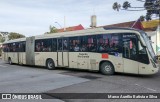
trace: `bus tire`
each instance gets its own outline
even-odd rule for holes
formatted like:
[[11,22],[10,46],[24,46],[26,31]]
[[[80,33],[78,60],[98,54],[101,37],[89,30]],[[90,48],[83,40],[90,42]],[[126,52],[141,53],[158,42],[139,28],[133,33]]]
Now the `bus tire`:
[[50,70],[54,70],[55,69],[55,65],[53,60],[51,59],[47,59],[46,64],[47,69]]
[[113,75],[115,73],[114,66],[109,62],[103,62],[100,66],[100,72],[105,75]]
[[11,58],[9,56],[8,61],[8,62],[11,66],[13,64]]

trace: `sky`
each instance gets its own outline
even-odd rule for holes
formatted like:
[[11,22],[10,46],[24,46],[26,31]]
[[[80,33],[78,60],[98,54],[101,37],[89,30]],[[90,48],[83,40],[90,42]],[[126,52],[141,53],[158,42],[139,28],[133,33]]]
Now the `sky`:
[[[113,10],[112,6],[114,2],[117,2],[121,4],[127,0],[0,0],[0,32],[16,32],[22,34],[26,36],[32,36],[44,34],[44,33],[49,31],[49,27],[50,25],[54,26],[58,28],[64,27],[64,16],[65,18],[65,27],[74,26],[81,24],[85,27],[83,28],[89,28],[89,27],[91,23],[91,15],[95,14],[97,17],[97,26],[101,26],[119,23],[138,20],[137,19],[142,15],[146,15],[146,11],[137,11],[139,12],[132,11],[128,11],[122,10],[118,12]],[[143,6],[143,2],[140,2],[136,0],[128,0],[131,4],[133,6]],[[54,23],[57,22],[59,23]]]

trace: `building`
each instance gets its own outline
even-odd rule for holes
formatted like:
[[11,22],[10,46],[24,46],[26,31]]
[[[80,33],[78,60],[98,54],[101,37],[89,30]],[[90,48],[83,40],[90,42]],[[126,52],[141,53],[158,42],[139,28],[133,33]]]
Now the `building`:
[[156,52],[156,31],[149,31],[151,32],[146,32],[149,37],[149,38],[151,41],[154,51],[155,54]]
[[117,24],[105,25],[105,27],[127,27],[139,29],[145,31],[145,32],[156,31],[157,27],[159,23],[159,20],[152,20],[150,21],[144,21],[142,22],[138,21],[134,21],[119,23]]
[[135,21],[131,21],[129,22],[125,22],[116,24],[106,25],[103,27],[110,27],[108,28],[113,27],[129,27],[132,28],[130,27],[142,30],[143,28],[142,24],[139,22],[135,23]]
[[158,20],[151,20],[153,21],[143,22],[142,21],[143,29],[148,35],[152,43],[153,48],[156,55],[160,55],[160,27],[158,26],[160,23],[160,21]]
[[67,27],[64,29],[65,28],[57,29],[58,32],[60,32],[73,31],[79,30],[83,30],[85,28],[80,24],[76,26]]
[[160,26],[156,28],[158,29],[155,31],[150,32],[146,32],[148,35],[150,40],[151,40],[154,51],[157,55],[160,55]]

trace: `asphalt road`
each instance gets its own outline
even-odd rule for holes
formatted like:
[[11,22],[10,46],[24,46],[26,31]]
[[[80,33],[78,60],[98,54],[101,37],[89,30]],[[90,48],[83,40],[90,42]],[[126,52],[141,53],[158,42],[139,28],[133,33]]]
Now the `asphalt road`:
[[[134,75],[122,74],[116,73],[116,74],[112,76],[107,76],[99,74],[101,73],[87,71],[77,70],[61,69],[61,68],[54,70],[48,70],[44,68],[39,67],[35,67],[16,65],[10,65],[0,60],[0,93],[49,93],[47,94],[45,95],[53,99],[54,95],[50,94],[51,93],[160,93],[160,72],[154,75],[150,76],[142,76]],[[126,99],[63,99],[59,98],[59,99],[37,100],[26,100],[24,101],[43,102],[96,102],[148,102],[159,102],[160,100],[156,99],[135,99],[137,100],[130,99],[124,100]],[[0,100],[0,102],[20,102],[23,100]]]

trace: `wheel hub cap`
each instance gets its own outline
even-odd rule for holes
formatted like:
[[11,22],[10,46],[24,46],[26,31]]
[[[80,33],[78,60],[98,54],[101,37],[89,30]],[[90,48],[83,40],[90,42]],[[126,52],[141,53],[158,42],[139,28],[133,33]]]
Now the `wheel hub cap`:
[[107,72],[111,71],[111,66],[107,65],[106,67],[105,65],[105,69]]

